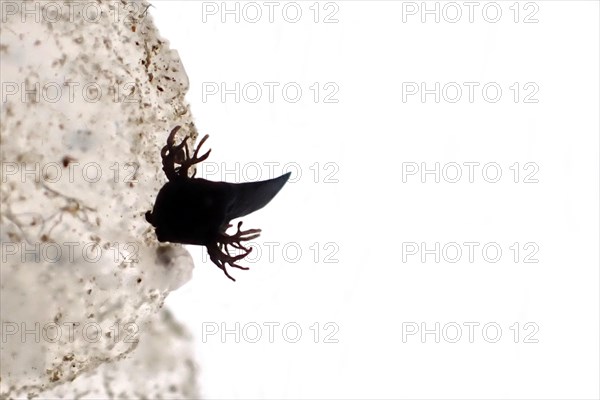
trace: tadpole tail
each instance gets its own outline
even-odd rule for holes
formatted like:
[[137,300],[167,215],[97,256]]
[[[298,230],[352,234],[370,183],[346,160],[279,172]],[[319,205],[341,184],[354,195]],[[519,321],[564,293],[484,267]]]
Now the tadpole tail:
[[233,193],[232,200],[227,209],[227,220],[231,220],[237,218],[247,215],[262,208],[272,200],[282,188],[288,180],[292,173],[288,172],[280,177],[264,181],[232,184]]

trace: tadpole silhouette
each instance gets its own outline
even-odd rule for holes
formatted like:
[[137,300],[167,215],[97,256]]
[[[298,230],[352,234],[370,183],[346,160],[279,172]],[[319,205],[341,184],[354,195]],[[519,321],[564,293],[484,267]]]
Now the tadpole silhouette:
[[[247,256],[253,250],[242,243],[256,238],[260,235],[261,229],[241,230],[242,222],[237,223],[237,232],[232,235],[226,233],[232,219],[242,217],[262,208],[271,201],[289,179],[290,173],[265,181],[242,183],[217,182],[195,177],[195,173],[189,178],[188,173],[190,167],[207,159],[211,150],[198,157],[199,150],[209,136],[205,135],[199,143],[191,157],[187,145],[188,135],[176,146],[174,138],[181,127],[177,125],[168,136],[167,143],[161,150],[163,169],[169,181],[159,190],[152,212],[148,210],[145,215],[147,221],[154,227],[157,238],[160,242],[167,242],[205,246],[212,262],[223,271],[229,279],[236,281],[227,271],[226,266],[247,270],[247,267],[240,266],[238,262]],[[239,255],[232,255],[230,247],[241,251]]]

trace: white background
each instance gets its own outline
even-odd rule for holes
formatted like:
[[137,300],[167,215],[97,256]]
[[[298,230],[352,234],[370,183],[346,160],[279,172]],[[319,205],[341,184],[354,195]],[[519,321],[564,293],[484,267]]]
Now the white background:
[[[256,162],[262,167],[262,180],[281,174],[286,163],[296,163],[292,180],[267,207],[243,219],[245,228],[263,228],[263,234],[255,243],[262,256],[256,262],[242,262],[250,271],[230,270],[237,282],[231,282],[206,257],[204,247],[188,247],[197,261],[192,281],[169,296],[166,304],[196,335],[202,394],[207,398],[599,398],[599,212],[599,7],[596,1],[540,1],[516,5],[520,12],[516,24],[513,1],[496,3],[503,12],[498,23],[485,21],[482,1],[474,10],[474,22],[469,22],[468,7],[458,2],[463,18],[452,24],[456,9],[439,2],[440,23],[430,14],[421,22],[421,1],[416,15],[408,15],[411,4],[391,1],[336,1],[333,6],[320,3],[319,23],[314,23],[314,2],[298,2],[303,14],[298,23],[285,21],[280,1],[269,23],[268,7],[261,1],[262,20],[250,23],[256,12],[240,3],[240,23],[230,14],[221,22],[222,3],[155,1],[151,10],[162,35],[178,50],[190,80],[189,100],[200,134],[210,133],[211,162],[220,169],[209,180],[250,181],[257,171],[243,168]],[[258,102],[206,94],[207,85],[223,83],[230,89],[250,83],[279,82],[270,103],[266,85]],[[465,245],[461,259],[452,264],[453,249],[435,263],[435,255],[403,254],[403,242],[426,243],[428,250],[449,243],[479,242],[471,263]],[[403,97],[405,82],[425,83],[429,89],[455,82],[464,90],[456,104],[446,100],[456,95],[451,90],[436,103],[433,94]],[[436,184],[434,174],[402,177],[407,162],[428,167],[462,164],[462,179],[452,184],[456,169],[446,169]],[[249,328],[237,344],[235,334],[204,335],[209,327],[234,329],[236,323]],[[304,90],[298,103],[283,99],[281,86],[294,81]],[[499,262],[485,261],[481,249],[485,243],[497,243],[503,251]],[[481,88],[491,81],[503,89],[499,102],[485,101]],[[303,329],[298,343],[288,342],[281,327],[292,321]],[[440,323],[439,344],[434,334],[403,336],[403,326],[433,329]],[[493,168],[483,177],[482,165],[497,162],[503,174],[497,184],[485,181],[495,175]],[[324,103],[324,83],[337,84],[336,103]],[[494,344],[495,330],[481,331],[486,323],[499,324],[503,334]],[[255,337],[252,322],[264,328],[257,344],[245,339]],[[465,162],[479,163],[471,184]],[[463,82],[477,82],[472,103]],[[316,104],[310,87],[317,81],[322,89]],[[325,343],[325,337],[337,325],[336,343]],[[269,342],[268,322],[277,322],[273,343]],[[323,23],[324,17],[334,11],[338,23]],[[462,336],[454,343],[454,324],[462,327]],[[535,248],[537,264],[523,262]],[[479,323],[470,342],[468,322]],[[523,182],[536,165],[535,183]],[[273,259],[268,258],[268,242],[276,242]],[[539,89],[530,103],[524,101],[534,87]],[[517,161],[521,172],[515,184],[514,165]],[[237,162],[240,170],[223,175],[223,166],[233,171]],[[518,263],[511,246],[519,242]],[[315,323],[319,323],[319,339],[314,343]],[[495,17],[494,8],[488,7],[487,19]],[[265,163],[278,163],[271,174]],[[514,82],[521,88],[514,102]],[[530,13],[537,23],[523,22]],[[217,6],[217,15],[205,13]],[[303,252],[296,261],[295,247]]]

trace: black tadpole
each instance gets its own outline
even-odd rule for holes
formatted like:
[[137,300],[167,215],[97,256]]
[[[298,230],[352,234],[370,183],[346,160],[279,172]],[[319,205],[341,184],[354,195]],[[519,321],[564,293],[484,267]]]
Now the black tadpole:
[[[198,158],[198,153],[201,146],[208,139],[208,135],[204,136],[191,157],[187,145],[188,136],[178,145],[174,146],[174,136],[181,127],[177,125],[171,132],[161,152],[163,169],[169,181],[159,190],[153,210],[145,212],[146,220],[155,227],[156,238],[161,242],[167,242],[206,246],[210,258],[231,280],[236,281],[227,271],[226,265],[241,269],[249,269],[236,264],[251,252],[252,248],[245,247],[242,243],[256,238],[260,235],[260,229],[241,230],[242,221],[238,223],[236,232],[233,236],[226,233],[231,220],[247,215],[262,208],[270,202],[289,179],[290,172],[277,178],[259,182],[241,183],[214,182],[200,178],[188,177],[188,171],[191,166],[205,160],[210,155],[210,150]],[[229,246],[242,252],[238,255],[231,255]]]

